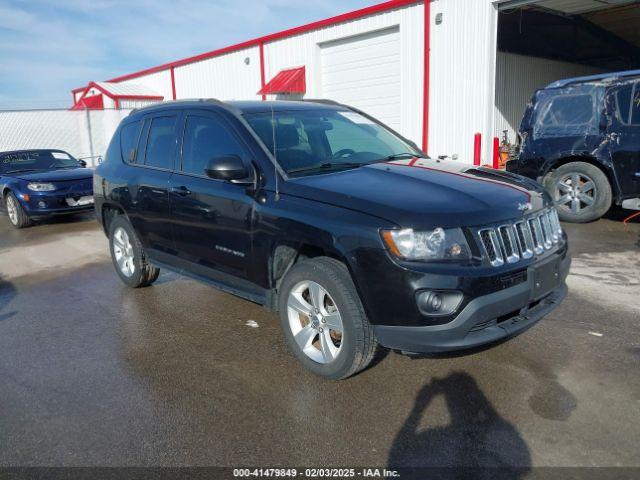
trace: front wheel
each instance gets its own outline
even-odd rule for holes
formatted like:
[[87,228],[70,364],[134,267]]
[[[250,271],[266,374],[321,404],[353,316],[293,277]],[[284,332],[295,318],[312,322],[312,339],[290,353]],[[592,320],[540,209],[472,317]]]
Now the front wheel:
[[373,358],[377,346],[377,342],[372,328],[367,319],[361,302],[347,268],[339,261],[325,256],[296,263],[283,279],[279,293],[279,309],[281,325],[289,347],[303,365],[315,374],[332,379],[341,379],[351,376],[367,367]]
[[549,173],[544,180],[544,186],[553,197],[560,219],[572,223],[584,223],[596,220],[603,216],[611,206],[612,200],[612,190],[608,178],[598,167],[585,162],[572,162],[563,165]]
[[143,248],[129,222],[122,216],[116,216],[110,224],[109,233],[109,244],[112,261],[117,273],[123,282],[128,286],[134,288],[145,287],[150,285],[158,278],[160,270],[147,262]]
[[15,195],[10,191],[5,198],[5,203],[8,216],[11,223],[14,227],[20,229],[29,226],[31,222],[29,218],[24,209]]

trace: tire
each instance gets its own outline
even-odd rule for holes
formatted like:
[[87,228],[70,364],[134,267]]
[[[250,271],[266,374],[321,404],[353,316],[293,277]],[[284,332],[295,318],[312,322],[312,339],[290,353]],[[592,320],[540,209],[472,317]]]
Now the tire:
[[[373,330],[367,319],[361,302],[348,270],[342,262],[326,257],[318,257],[296,263],[285,276],[281,283],[278,302],[281,325],[289,347],[298,359],[307,369],[320,376],[331,379],[343,379],[353,375],[366,368],[373,358],[377,347],[377,341]],[[310,297],[312,291],[319,292],[320,301],[312,301]],[[320,305],[319,309],[309,315],[299,312],[312,310],[315,305]]]
[[128,286],[132,288],[136,288],[147,287],[157,280],[160,272],[159,268],[150,265],[146,260],[144,250],[128,220],[123,216],[116,216],[111,222],[109,228],[109,246],[112,260],[115,270],[122,281]]
[[15,228],[19,229],[24,228],[30,225],[31,221],[16,196],[12,192],[8,192],[5,196],[5,205],[8,217],[10,222]]
[[[586,223],[599,219],[610,209],[612,202],[612,190],[608,179],[604,172],[595,166],[584,162],[572,162],[563,165],[552,171],[546,176],[543,183],[545,187],[552,197],[561,220],[570,223]],[[573,185],[578,185],[578,190],[574,189]]]

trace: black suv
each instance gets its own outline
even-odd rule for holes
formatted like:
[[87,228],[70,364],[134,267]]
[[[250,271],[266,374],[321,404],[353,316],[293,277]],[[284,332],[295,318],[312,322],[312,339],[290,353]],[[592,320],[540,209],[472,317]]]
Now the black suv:
[[519,134],[521,147],[517,159],[507,163],[507,170],[527,176],[542,182],[554,199],[561,220],[580,223],[596,220],[606,213],[613,202],[627,208],[640,209],[640,70],[558,81],[536,92],[524,115]]
[[567,293],[565,282],[570,262],[566,240],[550,198],[536,182],[513,174],[429,159],[411,142],[356,109],[329,102],[223,102],[206,100],[165,103],[135,111],[121,123],[93,180],[97,217],[109,238],[113,263],[120,278],[132,288],[151,285],[163,267],[201,280],[278,312],[285,338],[298,359],[313,372],[331,378],[343,378],[364,369],[372,359],[377,345],[409,352],[431,352],[463,349],[495,341],[525,330],[557,306]]

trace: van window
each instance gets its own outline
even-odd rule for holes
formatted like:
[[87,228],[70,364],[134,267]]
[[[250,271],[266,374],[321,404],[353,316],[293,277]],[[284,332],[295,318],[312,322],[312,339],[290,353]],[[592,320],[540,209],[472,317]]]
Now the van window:
[[586,84],[568,87],[560,90],[552,89],[538,91],[534,99],[533,116],[533,138],[562,137],[593,135],[597,135],[599,131],[599,122],[604,106],[604,96],[606,89],[599,85]]
[[147,143],[145,159],[145,165],[168,169],[173,169],[173,161],[176,144],[176,128],[177,116],[164,116],[153,118],[150,126]]
[[224,155],[236,155],[243,159],[244,155],[243,149],[234,136],[215,118],[200,116],[188,116],[184,136],[182,164],[182,172],[203,175],[207,163],[213,158]]
[[142,124],[142,121],[139,120],[123,126],[121,130],[120,137],[121,153],[123,161],[132,163],[136,161],[138,141]]
[[631,119],[630,123],[633,125],[640,125],[640,83],[636,83],[633,94],[631,104]]
[[618,116],[620,121],[625,124],[629,124],[630,114],[631,99],[633,88],[633,84],[629,84],[622,87],[618,90],[616,96],[618,111]]

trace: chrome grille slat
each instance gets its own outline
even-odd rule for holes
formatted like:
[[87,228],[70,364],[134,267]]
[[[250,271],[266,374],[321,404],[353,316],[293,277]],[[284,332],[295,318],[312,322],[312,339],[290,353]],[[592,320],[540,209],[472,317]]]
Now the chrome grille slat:
[[549,250],[562,241],[562,229],[555,209],[549,209],[513,223],[505,224],[495,227],[482,228],[477,231],[484,253],[492,266],[497,267],[504,265],[505,263],[512,264],[531,258],[535,255],[540,255]]

